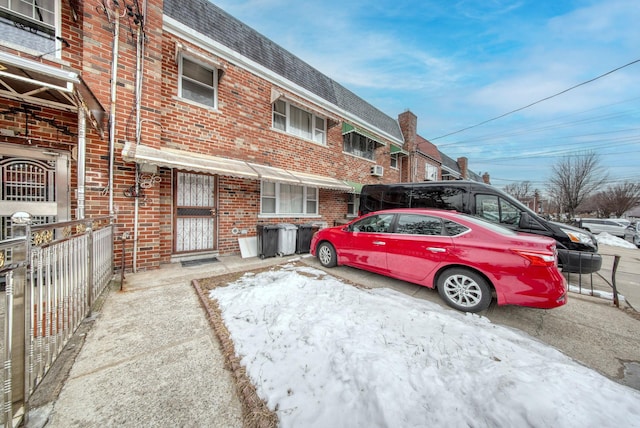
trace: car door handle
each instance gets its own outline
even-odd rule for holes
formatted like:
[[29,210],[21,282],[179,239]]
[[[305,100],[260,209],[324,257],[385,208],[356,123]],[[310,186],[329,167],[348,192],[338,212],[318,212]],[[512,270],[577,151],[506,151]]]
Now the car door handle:
[[373,241],[372,244],[375,245],[383,246],[386,245],[386,242],[382,241]]
[[434,253],[442,253],[446,252],[446,250],[445,248],[437,247],[426,247],[426,251],[427,250]]

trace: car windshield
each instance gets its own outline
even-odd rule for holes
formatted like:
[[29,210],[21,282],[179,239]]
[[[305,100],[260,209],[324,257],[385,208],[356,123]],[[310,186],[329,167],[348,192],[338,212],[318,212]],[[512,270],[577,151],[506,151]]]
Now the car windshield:
[[471,222],[506,236],[513,236],[518,234],[514,231],[502,226],[483,219],[484,218],[477,217],[461,214],[461,217]]

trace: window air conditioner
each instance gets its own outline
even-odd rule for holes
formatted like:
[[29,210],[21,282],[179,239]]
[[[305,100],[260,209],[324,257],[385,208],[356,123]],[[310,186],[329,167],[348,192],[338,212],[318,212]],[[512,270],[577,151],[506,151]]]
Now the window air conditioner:
[[370,173],[373,176],[383,176],[383,166],[379,165],[374,165],[376,166],[371,166]]

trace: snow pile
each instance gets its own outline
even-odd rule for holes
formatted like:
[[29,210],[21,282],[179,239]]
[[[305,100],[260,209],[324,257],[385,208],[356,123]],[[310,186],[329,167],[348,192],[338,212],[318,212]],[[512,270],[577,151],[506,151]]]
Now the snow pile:
[[637,248],[634,244],[623,239],[612,235],[606,232],[602,232],[595,236],[598,244],[605,245],[622,247],[623,248],[630,248],[634,249]]
[[640,392],[614,382],[566,357],[558,351],[523,334],[491,323],[486,317],[458,312],[387,289],[364,290],[345,284],[317,269],[288,265],[275,270],[254,275],[247,274],[233,284],[210,291],[210,297],[217,300],[239,356],[259,394],[277,414],[282,427],[418,427],[433,426],[464,427],[529,426],[533,427],[640,426]]

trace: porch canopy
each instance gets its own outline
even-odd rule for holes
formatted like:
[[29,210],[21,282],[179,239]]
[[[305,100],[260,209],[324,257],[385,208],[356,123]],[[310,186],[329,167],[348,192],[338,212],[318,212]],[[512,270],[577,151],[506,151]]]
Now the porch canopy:
[[79,108],[83,109],[92,125],[102,136],[104,132],[105,110],[78,73],[51,66],[43,63],[20,57],[0,51],[0,96],[33,105],[44,106],[71,112],[77,112]]
[[132,142],[126,142],[122,154],[124,160],[141,164],[147,164],[162,167],[175,168],[183,170],[258,180],[329,189],[345,192],[353,192],[354,188],[343,181],[330,177],[287,170],[279,168],[215,156],[193,153],[188,151],[166,148],[155,148],[141,144],[137,145]]

